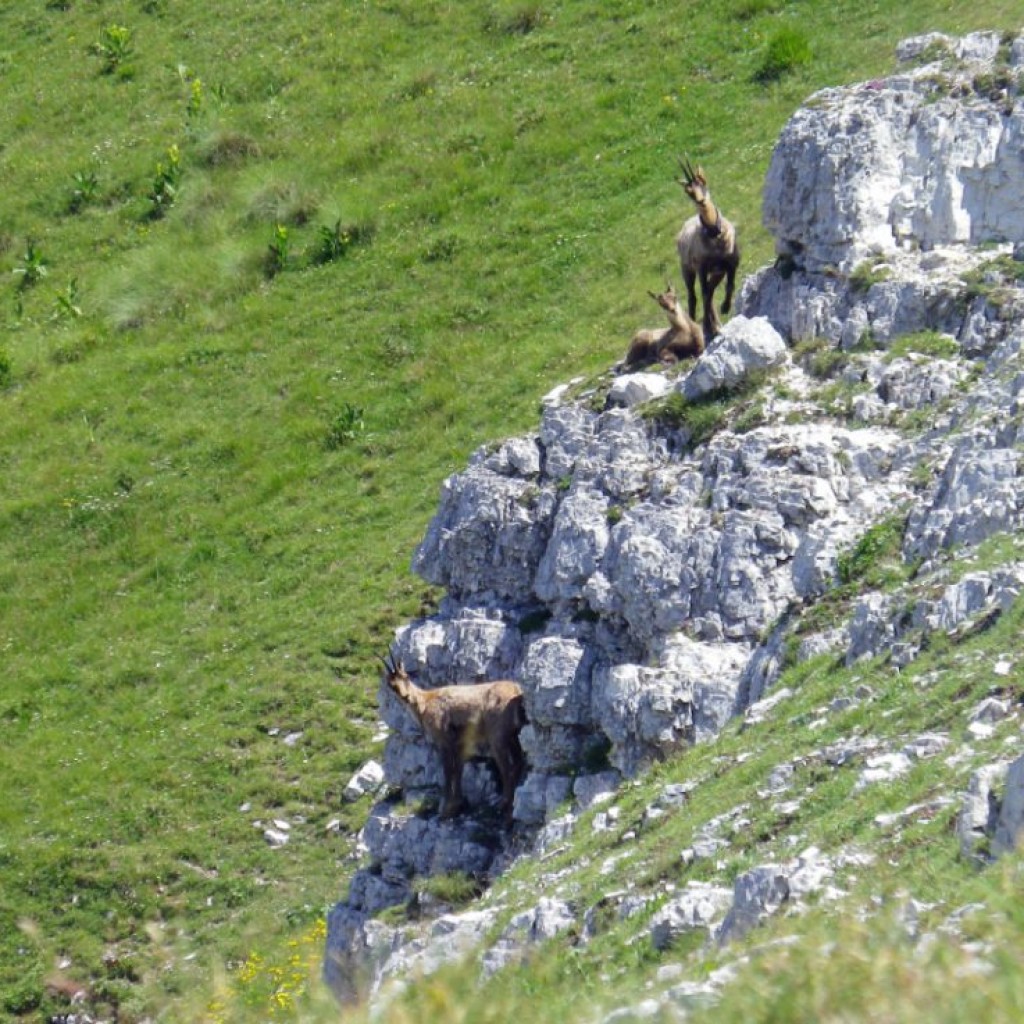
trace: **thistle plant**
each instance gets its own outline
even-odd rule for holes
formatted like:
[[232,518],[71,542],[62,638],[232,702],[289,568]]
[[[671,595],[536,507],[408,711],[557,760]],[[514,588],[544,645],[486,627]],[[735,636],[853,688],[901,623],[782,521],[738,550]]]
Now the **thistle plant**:
[[79,170],[72,175],[72,189],[68,204],[68,210],[72,213],[77,213],[85,206],[94,201],[97,195],[99,182],[96,173],[90,170]]
[[82,313],[80,305],[78,282],[77,278],[72,278],[63,290],[56,293],[54,307],[54,319],[71,320],[81,317]]
[[275,229],[274,235],[268,247],[265,262],[265,272],[269,278],[288,268],[290,260],[290,243],[288,230],[285,225],[278,224]]
[[166,152],[166,162],[158,162],[152,186],[148,197],[151,205],[150,216],[155,219],[162,217],[175,202],[182,173],[178,145],[171,145]]
[[123,69],[126,61],[132,51],[132,34],[130,29],[125,26],[116,24],[109,24],[103,31],[99,39],[93,44],[92,52],[101,58],[101,70],[103,74],[113,74]]
[[14,268],[12,273],[19,278],[17,288],[18,292],[23,292],[35,286],[49,272],[44,258],[33,239],[29,238],[26,242],[26,250],[22,258],[22,265]]
[[366,243],[372,238],[373,232],[372,226],[356,224],[343,224],[340,217],[333,226],[321,225],[318,231],[317,240],[310,255],[310,261],[317,266],[337,260],[346,255],[350,249],[357,245]]
[[196,77],[191,80],[189,91],[189,96],[186,108],[186,117],[189,124],[195,123],[202,115],[204,103],[202,80]]

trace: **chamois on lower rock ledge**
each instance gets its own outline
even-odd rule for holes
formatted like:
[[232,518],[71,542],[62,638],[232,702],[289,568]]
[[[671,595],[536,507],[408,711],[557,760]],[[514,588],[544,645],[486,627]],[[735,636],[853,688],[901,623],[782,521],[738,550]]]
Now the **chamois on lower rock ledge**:
[[475,757],[486,757],[493,760],[499,772],[502,788],[501,808],[507,819],[511,817],[515,791],[523,775],[525,760],[519,740],[519,732],[527,722],[522,688],[514,681],[504,680],[487,683],[445,686],[434,689],[422,689],[411,680],[402,663],[390,655],[383,661],[388,685],[421,725],[426,736],[441,754],[444,776],[444,789],[440,815],[441,819],[452,819],[463,809],[462,772],[466,762]]

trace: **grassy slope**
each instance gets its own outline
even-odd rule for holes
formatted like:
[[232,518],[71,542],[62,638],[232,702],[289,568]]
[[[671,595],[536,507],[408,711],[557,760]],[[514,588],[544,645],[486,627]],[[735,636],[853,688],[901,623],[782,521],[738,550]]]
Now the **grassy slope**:
[[[181,954],[237,962],[263,936],[302,927],[338,891],[348,839],[324,831],[329,818],[358,823],[337,799],[348,772],[372,751],[374,658],[395,626],[434,598],[405,568],[434,504],[439,483],[479,443],[532,426],[538,396],[558,381],[605,366],[649,313],[645,290],[675,270],[671,239],[685,210],[671,177],[677,152],[689,151],[709,168],[717,196],[742,229],[748,270],[771,257],[758,217],[761,180],[780,124],[811,89],[884,72],[896,40],[917,30],[1012,26],[1015,4],[986,0],[954,13],[941,3],[733,2],[724,10],[667,3],[558,4],[324,3],[74,2],[60,6],[37,1],[0,10],[0,171],[0,269],[22,270],[31,237],[49,274],[23,291],[12,273],[0,296],[0,352],[11,373],[0,398],[0,777],[0,1012],[35,1012],[55,957],[70,958],[69,973],[92,978],[128,1019],[190,984]],[[753,81],[771,34],[794,23],[809,35],[814,59],[800,73],[768,87]],[[179,147],[183,172],[176,204],[153,220],[147,195],[171,145]],[[89,49],[111,24],[129,27],[134,50],[112,75]],[[361,239],[341,260],[310,266],[321,228],[342,221]],[[283,852],[267,849],[253,820],[290,818],[296,838]],[[362,408],[364,428],[339,448],[325,446],[330,425],[349,407]],[[270,279],[265,256],[279,224],[288,232],[289,265]],[[74,174],[95,175],[95,194],[73,213]],[[83,315],[62,318],[57,297],[72,298]],[[200,110],[188,115],[197,77]]]

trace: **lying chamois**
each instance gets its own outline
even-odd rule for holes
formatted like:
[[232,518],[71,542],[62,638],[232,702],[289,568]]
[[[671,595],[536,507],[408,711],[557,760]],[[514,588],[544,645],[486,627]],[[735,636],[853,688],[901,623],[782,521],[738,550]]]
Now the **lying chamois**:
[[711,199],[703,169],[699,165],[695,170],[688,159],[679,161],[683,176],[678,182],[697,207],[697,214],[685,222],[677,238],[682,273],[687,290],[690,317],[695,319],[696,309],[695,281],[699,276],[703,309],[703,326],[705,338],[709,340],[721,331],[721,325],[714,308],[713,293],[724,277],[726,281],[726,289],[721,308],[723,315],[730,311],[740,254],[733,225],[723,217]]
[[502,808],[507,818],[511,816],[514,793],[525,769],[525,761],[518,735],[526,720],[522,688],[517,683],[510,681],[448,686],[428,690],[419,687],[411,681],[403,665],[389,653],[388,659],[383,659],[388,686],[410,710],[423,729],[427,737],[441,753],[444,775],[444,793],[440,814],[442,820],[456,816],[463,807],[462,772],[465,761],[478,756],[490,757],[496,763],[502,782]]
[[625,360],[625,369],[657,362],[669,364],[700,355],[704,352],[704,335],[700,326],[686,314],[674,289],[670,283],[666,283],[666,291],[660,294],[647,292],[667,314],[670,326],[665,329],[646,329],[638,331],[631,341]]

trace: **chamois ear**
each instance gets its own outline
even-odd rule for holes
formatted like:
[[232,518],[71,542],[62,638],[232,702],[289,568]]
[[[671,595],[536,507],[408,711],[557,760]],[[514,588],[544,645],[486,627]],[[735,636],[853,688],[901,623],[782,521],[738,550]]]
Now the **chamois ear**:
[[651,290],[648,290],[647,293],[654,301],[659,302],[659,296]]

